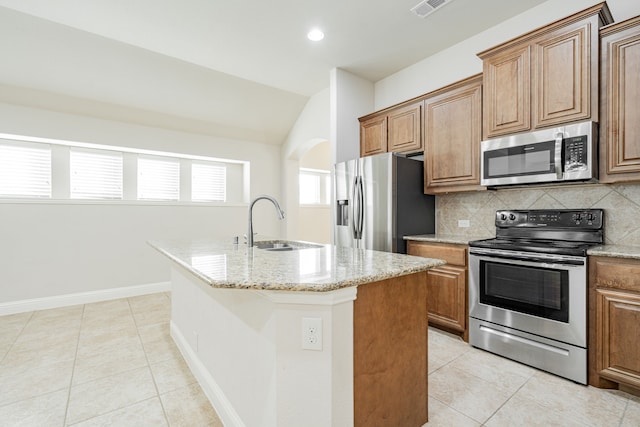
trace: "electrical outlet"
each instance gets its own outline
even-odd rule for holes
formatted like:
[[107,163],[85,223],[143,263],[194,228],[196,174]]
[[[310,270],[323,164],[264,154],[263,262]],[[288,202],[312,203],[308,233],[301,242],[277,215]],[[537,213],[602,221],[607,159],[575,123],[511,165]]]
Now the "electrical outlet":
[[461,228],[466,228],[470,227],[470,221],[468,220],[458,220],[458,227]]
[[309,350],[322,350],[322,318],[308,318],[304,317],[306,318],[302,318],[302,349]]

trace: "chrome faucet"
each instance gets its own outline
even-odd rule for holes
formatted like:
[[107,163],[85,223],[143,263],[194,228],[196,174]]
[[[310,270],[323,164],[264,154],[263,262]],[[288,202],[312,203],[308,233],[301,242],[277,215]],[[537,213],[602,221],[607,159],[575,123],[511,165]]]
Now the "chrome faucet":
[[254,240],[253,237],[252,211],[254,205],[258,200],[265,199],[271,201],[274,205],[277,211],[280,220],[285,219],[285,214],[276,199],[270,196],[266,195],[260,195],[253,199],[250,204],[249,208],[248,217],[248,230],[246,238],[247,238],[247,247],[253,247]]

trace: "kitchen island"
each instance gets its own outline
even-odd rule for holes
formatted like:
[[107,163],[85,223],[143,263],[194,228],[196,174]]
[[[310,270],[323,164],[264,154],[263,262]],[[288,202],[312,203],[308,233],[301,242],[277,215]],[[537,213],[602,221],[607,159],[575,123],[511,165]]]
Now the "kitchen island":
[[172,302],[171,333],[189,366],[226,426],[344,426],[384,425],[422,426],[427,420],[427,333],[426,270],[441,265],[444,261],[382,252],[292,242],[294,250],[269,250],[216,241],[149,242],[171,260]]

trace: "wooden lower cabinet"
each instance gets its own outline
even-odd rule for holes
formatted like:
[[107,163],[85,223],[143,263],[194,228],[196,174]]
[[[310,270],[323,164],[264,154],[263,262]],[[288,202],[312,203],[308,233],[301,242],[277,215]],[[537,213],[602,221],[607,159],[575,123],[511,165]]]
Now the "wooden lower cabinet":
[[412,241],[408,241],[407,248],[407,254],[446,260],[446,265],[431,269],[427,271],[428,309],[428,320],[429,324],[460,336],[468,343],[468,301],[467,278],[468,270],[466,245]]
[[467,325],[466,300],[466,269],[461,267],[446,265],[427,272],[427,279],[429,296],[428,300],[429,320],[431,324],[437,325],[456,332],[465,333]]
[[640,393],[640,260],[624,259],[609,257],[590,257],[589,265],[590,297],[589,369],[589,384],[597,387],[610,388],[630,387],[635,394]]
[[354,369],[354,427],[387,426],[398,426],[419,427],[428,422],[428,376],[427,289],[425,285],[426,273],[421,272],[376,282],[360,285],[353,305],[354,331],[353,365]]

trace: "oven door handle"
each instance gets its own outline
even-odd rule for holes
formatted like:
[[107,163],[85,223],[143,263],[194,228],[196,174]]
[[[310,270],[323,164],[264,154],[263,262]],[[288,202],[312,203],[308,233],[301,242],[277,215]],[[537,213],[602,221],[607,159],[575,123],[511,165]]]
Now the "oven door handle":
[[543,263],[542,267],[548,267],[552,265],[573,265],[580,266],[586,263],[582,260],[553,259],[531,256],[504,255],[494,256],[487,254],[479,254],[470,252],[471,255],[475,255],[498,260],[512,260]]

